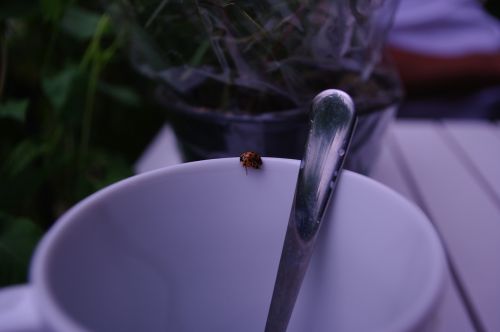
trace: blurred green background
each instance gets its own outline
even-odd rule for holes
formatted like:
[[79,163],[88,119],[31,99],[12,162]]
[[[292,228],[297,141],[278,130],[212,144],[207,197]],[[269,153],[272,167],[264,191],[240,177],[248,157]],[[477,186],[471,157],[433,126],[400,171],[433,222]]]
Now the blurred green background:
[[151,102],[153,90],[152,84],[134,72],[129,63],[124,27],[115,25],[101,1],[44,0],[8,0],[0,2],[0,250],[0,286],[25,282],[29,261],[34,247],[42,235],[63,212],[82,198],[111,183],[131,175],[133,164],[166,119],[164,112]]

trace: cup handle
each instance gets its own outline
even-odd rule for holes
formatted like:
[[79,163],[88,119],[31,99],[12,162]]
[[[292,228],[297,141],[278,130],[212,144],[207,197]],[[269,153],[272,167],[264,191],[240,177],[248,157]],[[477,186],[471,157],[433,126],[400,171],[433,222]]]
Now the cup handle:
[[20,285],[18,286],[12,286],[0,289],[0,331],[5,332],[17,332],[40,331],[42,328],[40,317],[38,312],[33,303],[31,286],[27,285]]

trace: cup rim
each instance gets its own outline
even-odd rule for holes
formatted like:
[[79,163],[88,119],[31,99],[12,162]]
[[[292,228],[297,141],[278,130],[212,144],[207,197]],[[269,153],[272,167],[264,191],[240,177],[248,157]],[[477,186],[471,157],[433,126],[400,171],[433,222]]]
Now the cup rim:
[[[41,312],[43,321],[57,330],[66,331],[86,331],[84,327],[65,312],[51,290],[49,282],[50,274],[46,263],[57,248],[58,239],[71,227],[71,220],[88,206],[115,192],[149,179],[165,176],[179,171],[196,170],[202,167],[225,167],[239,163],[239,158],[231,157],[190,162],[171,166],[135,175],[112,184],[92,194],[76,204],[63,214],[44,236],[37,247],[32,260],[30,271],[30,283],[33,289],[37,309]],[[363,175],[347,170],[343,170],[344,174],[358,181],[368,182],[372,186],[376,186],[381,192],[391,196],[400,204],[404,205],[422,221],[418,226],[429,236],[429,242],[432,247],[431,251],[437,254],[432,256],[433,260],[429,262],[430,281],[412,307],[394,321],[392,326],[384,332],[413,330],[423,322],[423,318],[428,316],[436,306],[441,298],[446,280],[446,261],[442,244],[432,224],[420,208],[389,187]],[[300,160],[270,157],[263,157],[264,163],[280,163],[286,167],[299,167]]]

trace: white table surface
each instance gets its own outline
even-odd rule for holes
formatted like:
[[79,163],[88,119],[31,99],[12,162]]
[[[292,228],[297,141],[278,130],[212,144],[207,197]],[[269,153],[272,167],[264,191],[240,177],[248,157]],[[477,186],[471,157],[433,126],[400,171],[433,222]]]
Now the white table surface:
[[450,271],[453,282],[445,292],[445,303],[441,308],[438,331],[500,331],[500,130],[500,125],[492,123],[475,121],[443,121],[439,122],[419,121],[399,121],[393,125],[387,136],[382,153],[371,176],[398,191],[421,207],[435,226],[447,251]]
[[[396,121],[387,133],[380,156],[370,176],[399,192],[422,208],[434,225],[440,236],[447,252],[451,282],[445,290],[443,303],[436,314],[435,332],[500,331],[500,125],[482,121]],[[136,172],[143,172],[181,162],[173,132],[168,125],[162,129],[137,163]]]

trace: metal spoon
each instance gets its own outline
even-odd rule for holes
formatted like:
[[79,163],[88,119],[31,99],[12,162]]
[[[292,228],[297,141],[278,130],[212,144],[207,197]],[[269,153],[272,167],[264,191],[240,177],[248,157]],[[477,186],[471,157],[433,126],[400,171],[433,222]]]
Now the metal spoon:
[[266,324],[265,332],[277,332],[286,331],[301,285],[311,257],[318,232],[325,211],[338,179],[354,130],[356,122],[356,116],[351,98],[344,92],[337,90],[325,90],[315,97],[312,104],[312,121],[304,156],[302,160],[296,186],[294,199],[287,229],[275,284]]

